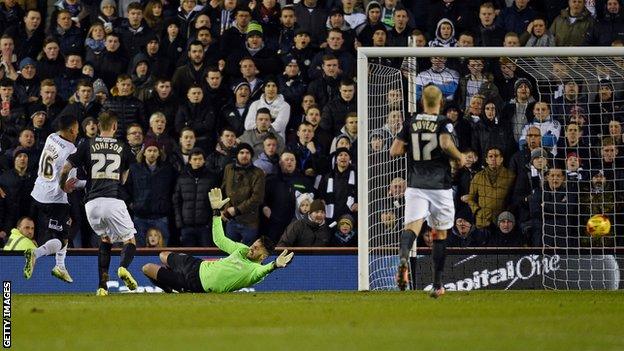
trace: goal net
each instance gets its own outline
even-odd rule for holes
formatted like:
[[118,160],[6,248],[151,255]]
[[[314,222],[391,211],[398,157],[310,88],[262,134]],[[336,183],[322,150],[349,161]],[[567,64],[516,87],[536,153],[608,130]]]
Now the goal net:
[[[550,268],[541,272],[543,287],[549,289],[618,289],[620,276],[616,246],[624,246],[624,166],[621,161],[624,154],[622,123],[624,119],[624,48],[573,48],[361,48],[358,52],[358,95],[359,135],[367,135],[366,142],[358,143],[359,253],[359,290],[396,290],[395,276],[398,263],[398,243],[403,224],[404,199],[407,175],[405,157],[391,159],[388,150],[404,119],[419,111],[418,100],[422,88],[429,83],[440,87],[445,97],[446,108],[455,111],[461,120],[455,129],[461,151],[472,150],[478,159],[470,176],[489,166],[487,155],[490,145],[500,150],[504,165],[514,177],[498,189],[476,186],[481,192],[466,189],[456,174],[455,192],[456,218],[470,217],[473,238],[461,238],[470,246],[525,246],[541,248],[544,262],[554,262]],[[610,230],[603,235],[588,235],[587,228],[588,219],[595,214],[604,215],[610,221]],[[504,228],[498,225],[501,212],[512,213],[517,240],[499,239]],[[480,122],[484,124],[493,112],[497,125],[507,123],[507,134],[484,134]],[[528,99],[524,95],[523,83],[530,92]]]

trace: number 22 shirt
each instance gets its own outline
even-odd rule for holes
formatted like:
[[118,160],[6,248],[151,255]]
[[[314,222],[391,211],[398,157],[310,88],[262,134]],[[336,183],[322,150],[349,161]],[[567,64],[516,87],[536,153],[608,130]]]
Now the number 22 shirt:
[[90,180],[90,185],[85,199],[85,203],[99,197],[121,199],[125,193],[122,187],[122,178],[124,173],[129,167],[129,161],[132,156],[128,146],[123,142],[115,138],[103,137],[95,137],[81,144],[76,152],[67,159],[75,168],[83,167],[87,170]]

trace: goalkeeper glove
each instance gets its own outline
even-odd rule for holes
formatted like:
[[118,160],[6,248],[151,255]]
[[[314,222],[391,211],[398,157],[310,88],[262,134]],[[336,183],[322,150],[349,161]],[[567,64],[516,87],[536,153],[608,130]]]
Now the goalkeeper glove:
[[209,193],[209,199],[211,206],[213,210],[221,210],[230,200],[229,198],[223,199],[222,197],[222,193],[220,188],[213,188]]
[[291,261],[294,255],[294,252],[288,253],[289,252],[286,248],[277,258],[274,263],[275,268],[283,268],[287,266]]

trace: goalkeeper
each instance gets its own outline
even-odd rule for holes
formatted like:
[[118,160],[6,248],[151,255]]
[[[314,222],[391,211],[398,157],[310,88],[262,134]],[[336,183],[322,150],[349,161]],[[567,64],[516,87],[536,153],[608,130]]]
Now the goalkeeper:
[[181,292],[232,292],[256,284],[275,269],[286,267],[292,259],[294,254],[284,250],[275,261],[265,265],[260,263],[269,256],[275,245],[266,237],[262,236],[249,247],[225,237],[221,220],[221,208],[229,202],[229,198],[222,199],[221,189],[215,188],[209,192],[209,198],[213,212],[213,240],[220,249],[228,253],[228,257],[215,261],[205,261],[186,254],[181,254],[164,251],[160,253],[159,257],[164,266],[150,263],[143,266],[142,271],[153,283],[161,288],[166,292],[176,291]]

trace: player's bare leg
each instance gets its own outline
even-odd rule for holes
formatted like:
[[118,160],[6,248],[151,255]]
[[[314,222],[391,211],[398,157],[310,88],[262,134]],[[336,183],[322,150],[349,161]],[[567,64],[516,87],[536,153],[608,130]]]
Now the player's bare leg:
[[[158,274],[161,269],[168,269],[157,264],[149,263],[142,267],[143,274],[155,285],[161,288],[165,293],[171,293],[172,289],[168,286],[162,282],[158,280]],[[162,259],[162,252],[161,254],[161,261]],[[169,253],[171,252],[167,252],[167,254]]]
[[159,253],[159,258],[162,264],[166,267],[168,267],[168,265],[167,260],[169,256],[172,252],[168,251],[163,251]]
[[136,242],[134,236],[130,239],[125,241],[120,255],[120,266],[117,271],[118,275],[125,283],[129,290],[134,290],[138,287],[136,281],[127,269],[131,263],[134,257],[136,250]]
[[419,233],[425,219],[418,219],[418,220],[408,223],[400,236],[400,244],[399,248],[400,250],[399,255],[400,261],[397,274],[397,285],[401,291],[406,290],[409,284],[409,253],[417,237],[417,233]]
[[99,286],[96,295],[99,296],[104,296],[108,295],[107,283],[109,279],[109,273],[110,259],[112,247],[111,239],[106,236],[102,236],[99,248],[98,257]]
[[430,297],[437,298],[444,294],[445,290],[441,283],[444,267],[446,255],[446,246],[447,230],[442,230],[436,229],[432,231],[432,235],[433,243],[431,256],[432,260],[433,274],[434,278],[433,287],[430,293]]

